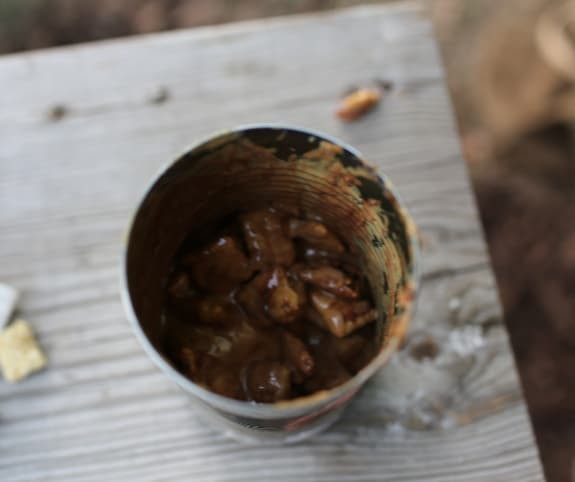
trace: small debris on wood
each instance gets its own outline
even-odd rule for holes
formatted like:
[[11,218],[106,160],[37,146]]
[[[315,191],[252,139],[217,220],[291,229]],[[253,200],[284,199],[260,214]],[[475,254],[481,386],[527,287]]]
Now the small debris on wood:
[[150,98],[150,103],[155,104],[161,104],[167,102],[170,98],[170,94],[169,90],[165,87],[160,87]]
[[381,99],[381,94],[379,90],[374,88],[361,88],[346,96],[342,101],[335,114],[341,119],[345,121],[353,121],[361,117],[374,108],[378,104]]
[[448,305],[449,310],[453,312],[453,311],[457,311],[461,306],[461,301],[459,298],[455,297],[449,300]]
[[374,78],[374,82],[382,91],[387,92],[391,91],[393,89],[394,85],[392,81],[385,79],[376,78],[375,80]]
[[418,233],[419,243],[420,247],[422,251],[429,251],[433,243],[433,242],[430,236],[423,232],[419,230],[418,229],[417,235]]
[[344,98],[354,93],[360,89],[361,88],[356,85],[350,85],[343,91],[341,97]]
[[420,362],[424,360],[433,360],[438,356],[440,349],[436,341],[429,335],[425,335],[418,338],[410,343],[411,347],[409,352],[411,357],[415,360]]
[[43,368],[46,364],[46,357],[38,345],[31,327],[25,320],[19,319],[10,324],[4,331],[0,333],[0,368],[6,381],[11,382],[17,382],[25,378],[31,374]]
[[460,426],[470,424],[489,416],[495,414],[523,399],[521,394],[518,390],[502,393],[491,398],[487,398],[473,401],[464,411],[448,414],[455,419],[456,424]]
[[49,121],[57,122],[61,120],[68,115],[69,111],[65,105],[61,104],[57,104],[48,109],[47,117]]
[[18,301],[19,295],[18,291],[14,288],[8,285],[0,283],[0,331],[3,330],[10,320],[15,309],[16,305]]

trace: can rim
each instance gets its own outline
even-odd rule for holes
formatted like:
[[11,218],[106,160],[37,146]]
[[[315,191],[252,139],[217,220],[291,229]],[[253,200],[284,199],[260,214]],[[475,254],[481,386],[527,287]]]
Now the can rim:
[[[120,265],[120,288],[122,304],[135,336],[146,353],[161,370],[184,390],[191,393],[207,404],[214,405],[219,409],[241,416],[269,419],[286,418],[306,414],[314,407],[320,408],[341,398],[353,391],[357,391],[390,357],[399,347],[401,340],[399,336],[391,336],[375,358],[348,381],[332,389],[319,391],[306,396],[271,404],[236,400],[219,395],[195,383],[175,369],[156,349],[146,335],[134,310],[128,286],[128,275],[127,271],[128,249],[134,226],[141,204],[150,194],[158,181],[168,172],[170,168],[187,154],[217,139],[237,133],[260,129],[289,130],[307,134],[340,146],[368,165],[360,151],[335,137],[312,129],[281,123],[252,123],[242,125],[207,136],[195,142],[174,160],[163,165],[146,187],[143,194],[128,223]],[[408,236],[411,253],[411,268],[410,277],[413,284],[415,296],[411,302],[408,318],[412,317],[415,310],[420,276],[419,262],[421,253],[417,236]],[[413,220],[395,187],[380,168],[376,168],[377,173],[384,176],[386,187],[396,200],[405,221],[412,228],[416,227]]]

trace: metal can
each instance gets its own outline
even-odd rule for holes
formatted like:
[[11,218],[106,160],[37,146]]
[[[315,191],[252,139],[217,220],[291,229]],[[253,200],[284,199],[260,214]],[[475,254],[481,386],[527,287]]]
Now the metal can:
[[[303,439],[326,428],[338,418],[344,408],[367,380],[385,363],[400,344],[412,314],[417,278],[418,243],[414,224],[389,181],[364,161],[358,151],[329,136],[310,130],[280,125],[254,125],[242,127],[214,136],[192,148],[163,171],[147,191],[131,222],[122,268],[122,296],[126,312],[135,333],[145,351],[167,376],[178,384],[213,421],[231,429],[235,435],[291,442]],[[170,262],[185,237],[208,223],[238,210],[257,207],[270,202],[295,203],[321,215],[327,224],[358,253],[358,261],[369,282],[379,315],[376,332],[379,350],[374,359],[351,379],[342,385],[307,396],[271,404],[240,401],[220,396],[195,383],[172,366],[162,349],[162,289],[169,270]]]

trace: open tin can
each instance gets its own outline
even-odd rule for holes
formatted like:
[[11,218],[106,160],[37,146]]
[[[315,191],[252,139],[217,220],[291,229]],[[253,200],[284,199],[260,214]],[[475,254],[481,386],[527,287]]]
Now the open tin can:
[[[290,442],[303,439],[326,428],[338,418],[343,409],[362,386],[389,358],[400,344],[411,316],[417,281],[416,270],[418,251],[415,226],[388,180],[365,162],[356,150],[333,138],[310,130],[278,125],[258,125],[241,127],[215,136],[195,146],[164,170],[147,191],[132,220],[123,261],[122,294],[126,312],[138,339],[151,359],[197,403],[214,422],[233,429],[232,434]],[[177,370],[166,356],[163,348],[162,295],[172,259],[186,236],[237,211],[267,206],[277,202],[321,215],[324,221],[350,248],[369,283],[378,318],[375,332],[379,349],[372,361],[344,384],[303,397],[271,404],[240,401],[220,396],[195,383]]]

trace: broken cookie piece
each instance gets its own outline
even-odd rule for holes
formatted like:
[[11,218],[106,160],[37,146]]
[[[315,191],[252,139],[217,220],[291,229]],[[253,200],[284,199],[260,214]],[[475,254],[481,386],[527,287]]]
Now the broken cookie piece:
[[345,121],[352,121],[357,119],[364,115],[375,107],[379,102],[381,98],[381,94],[376,88],[363,88],[354,91],[344,98],[336,112],[336,115],[341,119]]
[[46,365],[46,358],[38,345],[31,327],[25,320],[19,319],[10,324],[4,331],[0,333],[0,368],[5,379],[9,382],[16,382],[41,369]]

